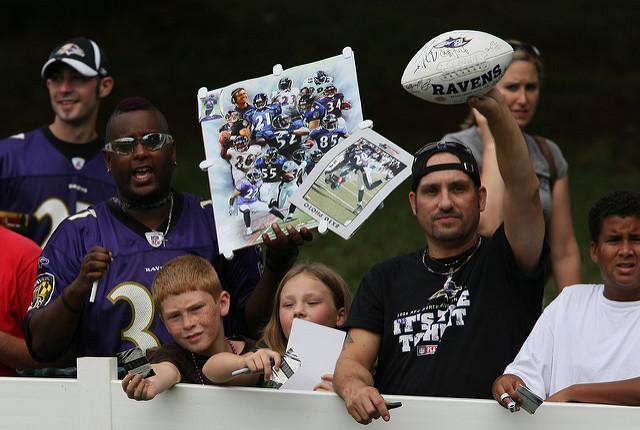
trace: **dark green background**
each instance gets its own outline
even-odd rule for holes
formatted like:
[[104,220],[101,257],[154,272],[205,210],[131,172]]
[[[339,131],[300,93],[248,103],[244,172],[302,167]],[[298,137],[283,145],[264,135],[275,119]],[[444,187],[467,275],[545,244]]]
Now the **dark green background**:
[[[588,248],[585,220],[587,209],[607,188],[640,188],[637,105],[640,86],[638,37],[639,3],[626,1],[452,2],[313,1],[303,2],[219,2],[215,1],[147,2],[104,1],[82,2],[24,2],[15,0],[2,2],[0,81],[0,135],[5,136],[46,124],[52,120],[47,93],[38,73],[53,46],[78,34],[94,38],[109,54],[116,83],[113,95],[103,103],[98,130],[103,131],[106,117],[120,99],[139,94],[152,100],[167,116],[179,146],[179,166],[175,180],[177,188],[207,195],[206,177],[196,166],[204,156],[199,125],[196,119],[196,91],[202,86],[217,88],[236,81],[268,74],[276,62],[288,67],[339,54],[345,45],[355,51],[364,116],[374,121],[374,129],[410,151],[455,129],[466,113],[466,106],[435,106],[406,94],[398,82],[411,56],[432,37],[447,30],[464,28],[489,32],[499,36],[530,41],[541,49],[547,70],[539,112],[529,130],[559,142],[570,164],[570,181],[575,228],[583,255],[585,280],[598,280],[597,270],[586,259]],[[408,184],[404,184],[389,197],[383,210],[376,212],[349,242],[330,233],[305,246],[301,257],[331,263],[355,287],[365,270],[375,261],[422,246],[425,240],[410,213],[407,202]]]

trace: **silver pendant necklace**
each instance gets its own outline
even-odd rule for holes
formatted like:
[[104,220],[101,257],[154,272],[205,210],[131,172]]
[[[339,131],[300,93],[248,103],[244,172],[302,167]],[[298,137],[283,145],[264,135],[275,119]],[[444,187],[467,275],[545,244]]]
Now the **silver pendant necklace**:
[[168,219],[166,228],[162,234],[162,242],[163,246],[166,246],[167,239],[166,238],[167,235],[171,225],[172,216],[174,204],[173,192],[170,195],[170,205]]
[[442,291],[448,295],[454,293],[458,288],[453,279],[453,275],[459,271],[475,254],[479,248],[482,242],[482,238],[481,235],[475,248],[462,262],[458,259],[450,263],[443,263],[448,270],[441,272],[435,270],[429,267],[426,260],[428,255],[428,248],[425,248],[422,259],[423,265],[427,271],[433,274],[441,276],[447,276],[447,277],[443,285]]
[[169,197],[170,206],[166,229],[162,233],[153,229],[145,233],[148,243],[155,248],[158,248],[160,245],[165,246],[167,241],[166,237],[171,225],[174,202],[173,193],[171,193]]

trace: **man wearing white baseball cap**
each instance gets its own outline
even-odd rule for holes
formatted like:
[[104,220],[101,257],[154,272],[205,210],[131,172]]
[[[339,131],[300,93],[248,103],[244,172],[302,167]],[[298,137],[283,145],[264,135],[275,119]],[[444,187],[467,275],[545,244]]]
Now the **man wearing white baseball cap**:
[[104,140],[96,131],[96,124],[100,102],[111,93],[114,83],[104,51],[93,41],[84,37],[76,37],[61,44],[51,51],[41,70],[41,76],[45,81],[54,115],[52,124],[24,133],[20,133],[0,141],[0,223],[32,239],[41,246],[45,244],[59,223],[65,218],[93,204],[107,199],[115,195],[115,185],[107,171],[101,154]]

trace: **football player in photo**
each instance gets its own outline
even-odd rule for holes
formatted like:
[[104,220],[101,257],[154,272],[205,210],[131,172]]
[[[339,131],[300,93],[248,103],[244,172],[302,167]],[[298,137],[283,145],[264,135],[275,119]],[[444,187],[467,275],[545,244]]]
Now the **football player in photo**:
[[317,148],[313,148],[308,151],[308,156],[306,162],[306,164],[303,175],[303,179],[311,172],[317,163],[321,160],[324,155],[324,153]]
[[278,206],[283,210],[286,206],[288,214],[285,219],[285,223],[296,219],[294,213],[297,207],[289,202],[290,197],[295,193],[298,188],[299,180],[304,170],[304,160],[300,164],[293,160],[287,160],[283,166],[283,176],[278,199]]
[[218,107],[218,95],[213,92],[209,92],[204,98],[202,102],[204,106],[204,112],[206,117],[202,120],[209,120],[218,119],[222,117],[220,113],[220,109]]
[[302,82],[301,87],[304,87],[308,89],[310,94],[318,98],[322,97],[324,93],[327,86],[332,85],[334,78],[322,70],[318,70],[315,74],[306,78]]
[[253,106],[249,102],[249,97],[247,92],[243,87],[239,87],[234,89],[231,93],[231,101],[235,106],[235,110],[242,116],[243,116],[252,110]]
[[256,169],[252,169],[247,172],[246,178],[241,181],[232,194],[229,199],[229,215],[235,215],[234,203],[237,203],[237,211],[242,214],[245,227],[245,234],[250,236],[253,232],[252,225],[252,214],[261,213],[270,213],[281,219],[285,218],[283,214],[275,207],[270,208],[265,202],[259,200],[258,196],[262,185],[262,174]]
[[324,153],[326,153],[340,142],[339,141],[350,136],[344,127],[339,127],[337,117],[333,114],[327,114],[322,121],[322,126],[314,129],[310,131],[309,139],[312,140],[317,148]]
[[326,114],[326,108],[322,105],[315,101],[314,96],[309,94],[301,96],[298,102],[298,116],[310,130],[318,127]]
[[268,99],[265,93],[258,93],[254,98],[254,110],[246,114],[245,113],[245,118],[251,122],[252,134],[253,139],[255,139],[255,143],[262,146],[266,144],[267,140],[271,139],[274,136],[273,119],[282,112],[281,106],[278,103],[268,104]]
[[238,112],[234,110],[230,110],[225,116],[227,122],[219,128],[219,142],[222,148],[229,149],[235,144],[236,137],[241,136],[249,137],[250,124],[247,120],[242,118]]
[[309,134],[309,130],[300,118],[292,122],[289,116],[283,115],[279,115],[274,118],[273,124],[275,129],[273,138],[268,142],[269,146],[277,148],[279,154],[283,156],[286,159],[291,159],[294,152],[302,147],[303,142],[305,142]]
[[237,136],[234,141],[234,146],[228,149],[222,148],[221,151],[221,157],[229,161],[231,167],[234,186],[236,186],[245,178],[246,174],[254,165],[256,161],[262,154],[262,148],[257,145],[250,145],[247,137],[241,136]]
[[276,206],[277,204],[278,193],[282,178],[283,172],[282,173],[283,166],[286,160],[282,155],[280,155],[275,147],[268,147],[262,157],[257,160],[254,167],[262,174],[262,184],[259,197],[263,202],[267,203],[271,207]]
[[[354,214],[358,214],[362,211],[365,188],[371,191],[387,180],[391,179],[392,175],[390,171],[383,178],[372,182],[370,175],[369,163],[371,156],[374,152],[374,149],[360,140],[345,151],[344,160],[333,169],[325,171],[325,181],[331,184],[334,189],[333,183],[336,178],[344,178],[348,175],[344,170],[351,172],[356,175],[358,192],[356,206],[353,210]],[[341,170],[343,167],[347,167],[347,169]],[[338,176],[334,172],[339,172]]]
[[287,77],[284,77],[279,80],[278,86],[278,90],[272,92],[271,98],[273,103],[279,103],[282,109],[283,114],[290,116],[297,114],[297,103],[299,95],[299,91],[298,88],[292,87],[292,83],[291,79]]
[[297,185],[301,184],[305,175],[307,166],[309,164],[308,161],[310,158],[311,150],[303,146],[303,147],[295,151],[292,155],[292,161],[296,162],[298,166]]
[[338,125],[342,127],[346,127],[342,111],[352,108],[350,102],[344,99],[344,95],[338,91],[334,85],[328,85],[325,89],[324,96],[318,99],[318,103],[322,104],[326,109],[327,115],[331,114],[335,115],[338,121]]

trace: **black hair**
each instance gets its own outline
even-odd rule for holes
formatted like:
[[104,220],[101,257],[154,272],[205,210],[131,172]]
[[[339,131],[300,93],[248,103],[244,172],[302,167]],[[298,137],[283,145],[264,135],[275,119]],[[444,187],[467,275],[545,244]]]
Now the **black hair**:
[[233,90],[231,94],[231,102],[235,104],[236,102],[236,97],[238,93],[245,90],[243,87],[238,87]]
[[110,130],[113,122],[116,117],[122,114],[135,111],[147,111],[156,112],[162,125],[168,133],[169,130],[166,118],[158,108],[146,98],[136,96],[134,97],[129,97],[124,99],[119,102],[110,116],[107,122],[106,131],[106,139],[110,141],[111,135]]
[[601,231],[604,219],[611,216],[627,217],[632,216],[640,218],[640,192],[624,190],[616,190],[608,192],[596,202],[589,212],[588,217],[588,223],[590,238],[593,243],[598,243],[598,239]]

